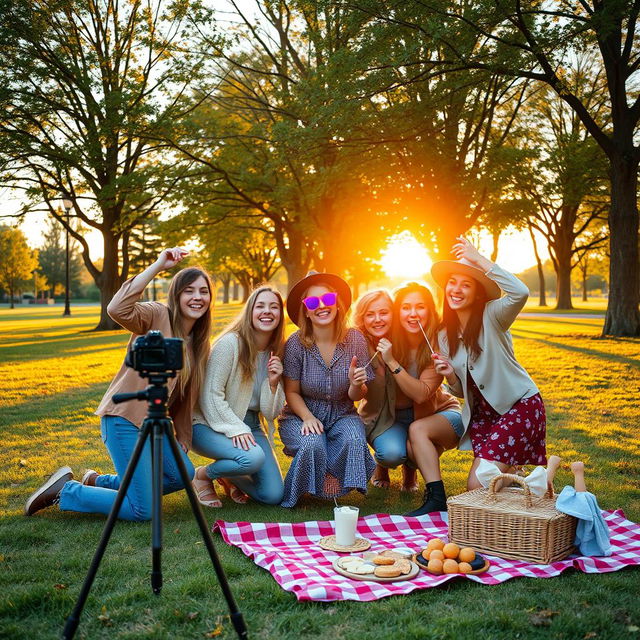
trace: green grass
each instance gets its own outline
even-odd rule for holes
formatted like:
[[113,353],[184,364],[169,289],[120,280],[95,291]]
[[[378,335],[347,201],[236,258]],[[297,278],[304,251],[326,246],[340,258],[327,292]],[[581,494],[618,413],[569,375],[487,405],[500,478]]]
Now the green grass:
[[[102,516],[68,514],[51,508],[30,519],[21,516],[25,498],[58,466],[69,463],[78,474],[88,467],[110,471],[110,460],[100,440],[98,419],[92,414],[121,360],[128,336],[123,332],[91,333],[97,319],[96,307],[74,308],[72,318],[60,318],[61,309],[0,310],[0,431],[3,445],[0,454],[0,638],[56,638],[74,604],[104,523]],[[492,587],[458,579],[440,587],[368,603],[300,603],[234,547],[226,547],[218,536],[214,539],[235,596],[253,638],[292,640],[302,637],[359,640],[387,638],[428,638],[439,639],[640,638],[640,572],[635,568],[601,576],[571,572],[549,580],[518,579]],[[561,455],[566,462],[582,458],[588,466],[587,482],[603,508],[623,508],[630,520],[640,520],[640,439],[639,434],[640,340],[600,338],[601,318],[520,318],[513,329],[517,355],[540,386],[548,410],[548,452]],[[163,565],[165,583],[161,597],[154,597],[149,586],[150,525],[122,522],[117,525],[84,612],[76,638],[235,638],[222,595],[183,493],[167,496],[164,505],[165,531]],[[207,512],[207,519],[267,521],[329,519],[332,505],[311,498],[294,510],[225,503],[222,510]],[[366,499],[357,494],[348,498],[364,515],[377,512],[403,513],[417,501],[399,492],[399,472],[392,472],[392,490],[372,489]],[[466,452],[449,452],[443,458],[444,477],[450,494],[462,492],[470,458]],[[218,330],[239,310],[238,304],[215,309]],[[571,480],[568,470],[560,469],[556,484],[559,488]],[[283,470],[289,465],[277,448]]]
[[608,301],[606,298],[598,297],[590,298],[586,301],[583,301],[581,296],[572,298],[572,304],[574,308],[570,310],[555,310],[556,300],[554,296],[547,296],[547,307],[541,307],[538,305],[539,299],[537,295],[532,294],[529,299],[525,307],[524,312],[531,313],[588,314],[601,315],[606,312]]

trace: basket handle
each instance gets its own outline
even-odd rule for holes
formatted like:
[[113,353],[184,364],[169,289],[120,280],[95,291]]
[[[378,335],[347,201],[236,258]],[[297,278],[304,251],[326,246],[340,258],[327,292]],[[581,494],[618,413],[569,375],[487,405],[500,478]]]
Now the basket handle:
[[489,485],[487,497],[493,501],[497,500],[497,490],[496,485],[499,480],[505,481],[502,486],[506,484],[510,484],[514,482],[520,485],[524,491],[524,503],[527,508],[532,508],[532,500],[531,491],[529,487],[522,477],[512,474],[501,473],[493,477]]

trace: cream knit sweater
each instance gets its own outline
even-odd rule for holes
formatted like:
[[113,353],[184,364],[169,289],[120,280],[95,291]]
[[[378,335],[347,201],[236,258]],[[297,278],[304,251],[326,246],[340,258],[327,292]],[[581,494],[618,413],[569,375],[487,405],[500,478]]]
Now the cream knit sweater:
[[[205,379],[200,390],[199,403],[194,412],[193,422],[207,425],[215,431],[223,434],[230,438],[242,434],[250,433],[250,429],[243,421],[249,406],[253,390],[253,379],[249,380],[243,379],[239,363],[239,343],[237,333],[227,333],[219,338],[213,345],[207,365]],[[273,443],[274,419],[281,411],[285,398],[281,382],[278,385],[276,392],[272,393],[267,376],[262,385],[260,399],[260,412],[268,427],[269,440]]]

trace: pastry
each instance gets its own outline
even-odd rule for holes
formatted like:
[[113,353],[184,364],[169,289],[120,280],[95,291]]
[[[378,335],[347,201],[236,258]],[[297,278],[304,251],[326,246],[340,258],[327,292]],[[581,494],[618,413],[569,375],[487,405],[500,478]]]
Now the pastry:
[[392,558],[396,560],[401,559],[405,559],[409,557],[408,555],[401,553],[397,551],[389,550],[385,550],[379,554],[380,556]]
[[374,572],[376,576],[381,577],[388,578],[399,577],[402,573],[401,569],[394,565],[382,565],[376,567]]
[[396,559],[388,556],[378,555],[372,559],[373,563],[380,566],[393,565],[396,561]]
[[400,568],[402,575],[406,575],[410,573],[412,567],[411,562],[407,559],[404,558],[397,560],[394,566]]

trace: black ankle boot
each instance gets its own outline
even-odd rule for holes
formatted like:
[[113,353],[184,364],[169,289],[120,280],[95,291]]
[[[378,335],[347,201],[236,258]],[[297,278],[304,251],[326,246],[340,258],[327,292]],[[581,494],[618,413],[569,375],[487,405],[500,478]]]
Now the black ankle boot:
[[403,514],[406,516],[419,516],[434,512],[446,511],[447,509],[445,488],[442,480],[438,481],[427,483],[425,490],[423,504],[416,510]]

